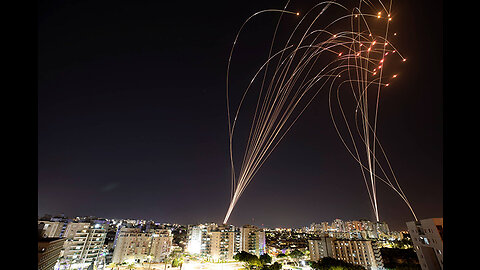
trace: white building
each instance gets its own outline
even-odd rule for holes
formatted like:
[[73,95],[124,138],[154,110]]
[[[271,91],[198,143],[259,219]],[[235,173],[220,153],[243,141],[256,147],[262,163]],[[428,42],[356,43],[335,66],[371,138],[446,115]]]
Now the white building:
[[200,255],[206,257],[210,255],[211,239],[211,231],[217,227],[218,225],[214,223],[206,223],[204,224],[200,224],[192,226],[189,226],[187,234],[187,244],[186,248],[187,252],[193,255]]
[[264,254],[266,250],[265,236],[265,232],[264,230],[252,225],[245,225],[240,228],[241,246],[241,251],[244,251],[254,255],[259,256]]
[[130,261],[151,262],[159,262],[166,258],[169,254],[172,246],[173,236],[170,230],[162,229],[151,229],[147,231],[143,231],[139,228],[122,228],[118,236],[112,259],[112,263],[121,263]]
[[187,252],[193,255],[199,255],[209,260],[213,260],[214,262],[223,261],[228,261],[233,260],[233,256],[241,250],[241,241],[239,229],[231,225],[218,225],[214,223],[208,223],[206,224],[202,224],[191,226],[188,230]]
[[222,225],[211,229],[209,233],[210,239],[210,252],[209,256],[215,261],[229,261],[233,260],[233,256],[240,251],[240,247],[241,243],[240,234],[239,230],[232,225]]
[[103,249],[103,245],[105,240],[108,224],[96,223],[80,223],[72,222],[67,225],[65,232],[65,241],[62,254],[63,258],[59,263],[64,263],[65,269],[73,269],[86,268],[91,264],[97,262],[100,254]]
[[310,253],[310,260],[314,261],[318,261],[326,257],[330,257],[350,263],[360,265],[368,269],[374,270],[375,269],[383,269],[383,264],[380,252],[375,241],[365,240],[338,239],[330,237],[321,237],[317,239],[308,241],[308,246]]
[[186,249],[188,253],[198,255],[205,254],[209,253],[206,250],[207,246],[205,241],[207,237],[207,228],[208,226],[204,224],[200,224],[198,225],[189,227],[188,229],[187,238],[187,244]]
[[414,246],[414,250],[416,253],[422,270],[428,270],[443,269],[443,218],[432,218],[418,221],[419,222],[412,221],[406,223]]

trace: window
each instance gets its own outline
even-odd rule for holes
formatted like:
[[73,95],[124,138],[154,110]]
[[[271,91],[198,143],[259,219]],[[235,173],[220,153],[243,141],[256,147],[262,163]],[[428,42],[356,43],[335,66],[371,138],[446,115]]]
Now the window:
[[442,240],[443,242],[443,226],[439,225],[436,226],[436,227],[439,233]]
[[420,242],[424,244],[429,245],[430,244],[428,238],[424,237],[421,236],[420,238]]

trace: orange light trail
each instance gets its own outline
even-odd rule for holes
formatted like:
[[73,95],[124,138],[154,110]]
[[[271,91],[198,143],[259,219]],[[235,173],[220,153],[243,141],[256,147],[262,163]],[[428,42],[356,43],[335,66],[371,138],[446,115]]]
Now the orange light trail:
[[[295,123],[321,90],[328,91],[330,116],[339,137],[349,153],[358,164],[365,184],[375,217],[379,222],[379,215],[377,197],[377,181],[381,181],[394,190],[407,205],[416,219],[413,209],[399,185],[387,156],[376,135],[378,110],[381,86],[388,87],[389,83],[381,82],[386,78],[396,78],[398,74],[388,75],[383,67],[385,56],[396,51],[392,44],[387,41],[391,4],[388,9],[381,1],[377,1],[388,16],[388,20],[374,20],[381,17],[382,11],[376,13],[371,10],[373,4],[355,6],[352,10],[337,2],[327,1],[316,4],[300,17],[283,46],[274,51],[277,31],[284,13],[299,16],[299,12],[287,11],[288,1],[283,10],[271,9],[258,12],[249,17],[242,25],[236,36],[228,59],[226,85],[231,175],[231,190],[230,203],[223,223],[227,223],[237,202],[257,173]],[[256,16],[267,12],[276,12],[280,14],[267,58],[252,77],[248,86],[241,91],[241,98],[232,108],[229,81],[233,53],[240,34],[247,23]],[[249,136],[244,141],[245,149],[236,157],[233,150],[234,139],[241,139],[236,136],[235,130],[239,121],[248,121],[250,128]],[[250,100],[246,96],[252,96],[257,100],[254,115],[244,117],[243,105]],[[330,10],[344,13],[321,28],[315,23],[322,20]],[[348,95],[355,100],[354,113],[349,113],[342,103],[343,98]],[[338,127],[338,120],[334,115],[340,115],[347,132],[342,134]],[[369,92],[376,95],[376,105],[372,110],[369,99]],[[385,31],[376,30],[382,22],[386,22]],[[401,57],[403,62],[407,61],[399,53],[388,57]],[[350,22],[351,28],[344,28],[343,22]],[[372,44],[367,49],[363,44]],[[384,46],[373,46],[378,42]],[[239,161],[241,166],[234,166]],[[331,55],[338,56],[332,60]],[[332,94],[336,95],[336,99],[332,98]],[[376,27],[369,27],[373,23]],[[350,126],[354,123],[355,129]]]

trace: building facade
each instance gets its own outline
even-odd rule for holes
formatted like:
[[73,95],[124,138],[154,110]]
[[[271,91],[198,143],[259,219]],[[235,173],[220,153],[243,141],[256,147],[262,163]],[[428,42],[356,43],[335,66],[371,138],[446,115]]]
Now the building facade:
[[240,228],[241,246],[241,251],[244,251],[254,255],[259,256],[264,254],[266,250],[266,245],[265,232],[264,230],[252,225],[245,225]]
[[308,247],[310,254],[310,260],[316,262],[325,257],[332,257],[333,259],[332,248],[332,242],[333,238],[327,237],[321,237],[316,239],[308,240]]
[[241,250],[241,238],[239,229],[232,225],[218,225],[214,223],[207,223],[205,224],[201,224],[189,227],[187,235],[187,252],[193,255],[198,255],[203,257],[208,260],[216,261],[228,261],[233,260],[233,256]]
[[423,270],[430,270],[443,269],[443,218],[432,218],[418,221],[419,222],[413,221],[406,223],[414,246],[414,250],[416,253],[420,264]]
[[367,240],[338,239],[330,237],[321,237],[317,239],[308,240],[309,246],[308,246],[310,253],[310,260],[314,261],[318,261],[326,257],[330,257],[350,263],[360,265],[368,269],[383,269],[383,264],[380,251],[375,241]]
[[193,255],[199,255],[205,257],[210,256],[211,252],[211,231],[215,229],[218,225],[214,223],[207,223],[203,224],[200,224],[187,227],[187,244],[186,248],[187,252]]
[[38,228],[39,230],[43,230],[43,236],[47,238],[59,238],[64,237],[64,233],[67,225],[68,224],[67,222],[55,221],[38,221]]
[[100,255],[103,250],[108,224],[101,223],[73,222],[69,223],[65,231],[65,241],[60,263],[68,269],[78,269],[87,267],[93,263],[97,262]]
[[38,238],[38,270],[53,270],[56,263],[60,256],[60,253],[63,247],[65,240],[64,238]]
[[210,252],[209,257],[214,261],[229,261],[233,260],[233,256],[240,251],[241,246],[240,231],[232,225],[221,225],[211,229],[209,233],[210,239]]
[[172,246],[173,236],[170,230],[154,229],[150,229],[146,231],[143,231],[139,228],[122,228],[118,236],[112,259],[112,263],[120,263],[132,261],[147,262],[160,262],[166,258],[169,254]]

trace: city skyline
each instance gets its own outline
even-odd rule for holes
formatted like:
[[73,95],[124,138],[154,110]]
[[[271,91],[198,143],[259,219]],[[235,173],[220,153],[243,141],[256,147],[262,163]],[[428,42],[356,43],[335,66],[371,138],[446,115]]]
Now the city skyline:
[[[225,99],[225,76],[228,54],[237,31],[246,18],[259,10],[284,7],[284,2],[264,1],[257,3],[190,3],[186,5],[175,3],[162,4],[151,2],[139,4],[114,1],[51,2],[39,2],[38,37],[38,214],[92,215],[101,217],[149,219],[181,224],[196,224],[211,221],[221,223],[228,207],[230,191],[227,125]],[[229,223],[274,227],[299,227],[321,221],[366,219],[374,220],[367,193],[357,165],[342,145],[329,118],[326,95],[322,93],[306,111],[255,177],[233,212]],[[392,27],[398,34],[395,44],[408,59],[407,65],[399,68],[399,78],[383,96],[380,108],[378,134],[401,184],[419,219],[443,217],[443,180],[442,55],[441,12],[425,15],[424,9],[431,3],[393,2],[395,22]],[[241,85],[245,83],[239,74],[255,72],[258,63],[255,59],[265,57],[265,45],[279,15],[260,16],[246,28],[244,39],[257,41],[243,48],[233,58],[238,68],[232,71],[232,85]],[[414,219],[400,197],[380,183],[378,187],[380,219],[396,230],[407,228],[405,223]],[[308,2],[291,2],[292,9],[301,13],[311,7]],[[295,18],[288,18],[287,23],[295,24]]]

